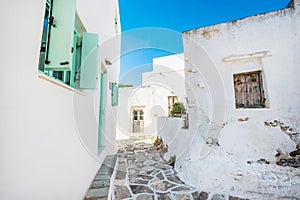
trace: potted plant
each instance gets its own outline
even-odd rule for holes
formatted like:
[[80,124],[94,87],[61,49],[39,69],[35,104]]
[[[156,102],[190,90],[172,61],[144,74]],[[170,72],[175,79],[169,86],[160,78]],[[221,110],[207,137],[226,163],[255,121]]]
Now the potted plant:
[[174,103],[171,111],[171,116],[174,117],[181,117],[184,113],[185,115],[186,110],[184,104],[181,102],[176,102],[178,103]]

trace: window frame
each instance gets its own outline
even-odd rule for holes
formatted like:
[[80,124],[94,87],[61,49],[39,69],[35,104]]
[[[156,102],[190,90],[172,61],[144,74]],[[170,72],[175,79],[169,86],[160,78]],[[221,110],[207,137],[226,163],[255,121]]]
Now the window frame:
[[[233,74],[233,84],[234,96],[235,108],[238,109],[253,109],[266,108],[266,97],[264,88],[263,75],[262,70],[255,70],[257,71],[242,72]],[[253,99],[253,95],[254,95],[253,89],[250,85],[252,84],[249,82],[249,78],[251,82],[251,74],[252,75],[257,75],[258,79],[257,83],[257,87],[258,91],[256,92],[256,96],[259,96],[259,100]],[[238,77],[241,77],[244,76],[245,81],[243,84],[245,88],[241,88],[239,89],[246,90],[246,93],[242,94],[244,93],[237,91],[237,82]],[[238,102],[245,102],[246,100],[246,104],[242,104]],[[256,104],[250,103],[254,101],[255,101],[256,100]]]
[[[55,80],[62,84],[65,84],[70,87],[76,89],[87,89],[86,87],[80,88],[80,81],[82,62],[81,64],[82,44],[82,39],[83,35],[86,31],[75,9],[76,5],[74,0],[70,1],[63,0],[46,0],[45,3],[45,10],[43,28],[42,36],[40,45],[38,69],[39,73],[41,73]],[[51,46],[49,40],[51,32],[51,28],[55,28],[55,25],[51,24],[49,22],[54,8],[53,4],[57,1],[59,1],[61,5],[62,3],[61,1],[65,1],[63,3],[71,7],[66,9],[70,11],[68,15],[73,15],[74,16],[69,16],[70,20],[69,21],[68,27],[73,27],[73,34],[70,34],[70,38],[66,37],[67,42],[72,41],[70,48],[70,54],[71,56],[69,62],[71,66],[68,68],[64,68],[50,69],[46,67],[47,63],[48,56]],[[92,70],[94,72],[93,82],[93,86],[89,85],[89,89],[96,89],[97,86],[98,58],[97,56],[95,63],[97,64],[90,66],[88,70]],[[56,45],[56,49],[60,47],[60,45],[54,41],[52,44],[52,46]],[[56,22],[54,18],[54,24],[56,23],[59,24],[60,23],[59,18]],[[97,53],[98,51],[98,39],[97,40]],[[71,11],[74,7],[74,12],[71,14]],[[97,34],[92,34],[98,36]],[[91,74],[89,71],[87,73]]]

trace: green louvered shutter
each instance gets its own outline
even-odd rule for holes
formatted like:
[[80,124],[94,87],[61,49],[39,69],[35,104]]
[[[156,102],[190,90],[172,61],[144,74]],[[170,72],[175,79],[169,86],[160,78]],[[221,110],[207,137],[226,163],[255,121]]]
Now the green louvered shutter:
[[97,79],[98,56],[98,36],[99,35],[90,33],[84,32],[82,38],[82,50],[81,59],[80,80],[80,88],[85,89],[96,89]]
[[54,19],[54,26],[50,25],[50,31],[48,51],[48,57],[45,63],[45,70],[53,70],[58,71],[71,70],[72,66],[73,37],[74,28],[75,22],[75,0],[53,0],[52,7],[52,15]]
[[111,94],[112,95],[111,100],[112,106],[117,106],[118,104],[118,88],[117,83],[112,83]]

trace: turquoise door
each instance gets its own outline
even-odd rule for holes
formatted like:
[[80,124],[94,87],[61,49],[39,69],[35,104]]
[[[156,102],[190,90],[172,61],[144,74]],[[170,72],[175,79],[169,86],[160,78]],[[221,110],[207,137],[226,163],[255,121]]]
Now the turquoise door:
[[99,110],[99,114],[98,131],[98,154],[100,154],[102,150],[102,140],[103,128],[104,112],[105,90],[105,77],[104,73],[101,73],[100,80],[100,97]]

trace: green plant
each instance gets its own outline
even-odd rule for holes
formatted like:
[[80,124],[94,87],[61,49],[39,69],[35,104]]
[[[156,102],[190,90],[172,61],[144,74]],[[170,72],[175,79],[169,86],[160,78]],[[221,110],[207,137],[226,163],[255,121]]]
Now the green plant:
[[121,82],[118,86],[119,88],[132,87],[134,86],[131,84],[121,84]]
[[184,104],[180,102],[176,102],[178,103],[174,103],[171,111],[171,116],[174,116],[180,114],[184,114],[186,110]]

